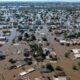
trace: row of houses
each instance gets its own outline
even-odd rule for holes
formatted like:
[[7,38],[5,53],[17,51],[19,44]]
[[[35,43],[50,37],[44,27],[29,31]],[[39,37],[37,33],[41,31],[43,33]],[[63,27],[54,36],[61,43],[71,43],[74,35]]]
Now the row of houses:
[[[39,77],[34,78],[33,80],[67,80],[67,77],[65,73],[66,72],[60,71],[56,72],[55,73],[52,77],[52,78],[48,76],[44,75],[42,75]],[[23,80],[23,79],[25,80],[29,80],[27,79],[31,80],[32,80],[29,76],[29,79],[27,75],[30,73],[35,71],[35,69],[33,68],[31,68],[26,71],[19,73],[19,77]],[[27,78],[25,79],[23,78]]]
[[52,79],[50,77],[46,76],[41,76],[37,78],[33,79],[35,80],[67,80],[67,77],[64,72],[59,72],[55,73],[55,74],[52,78]]
[[63,39],[59,40],[59,43],[65,45],[66,44],[75,45],[77,45],[75,44],[80,45],[80,39],[76,39],[68,40]]

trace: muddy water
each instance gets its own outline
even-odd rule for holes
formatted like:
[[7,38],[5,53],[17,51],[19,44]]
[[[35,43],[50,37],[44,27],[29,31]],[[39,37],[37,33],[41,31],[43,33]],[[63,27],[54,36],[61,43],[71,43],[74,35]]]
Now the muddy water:
[[[74,60],[73,54],[70,58],[71,59],[66,59],[64,56],[65,52],[72,49],[76,48],[80,48],[80,46],[72,46],[72,45],[68,47],[69,46],[63,46],[59,44],[59,43],[54,40],[54,37],[55,35],[52,36],[48,31],[47,28],[49,26],[44,26],[44,29],[40,32],[42,32],[46,33],[48,41],[50,44],[50,46],[49,47],[54,49],[57,54],[58,58],[59,56],[59,60],[57,64],[57,65],[61,65],[59,66],[63,67],[64,70],[66,74],[70,77],[71,77],[72,80],[80,80],[80,71],[74,71],[72,68],[73,65],[77,63],[77,60]],[[73,57],[73,58],[72,59],[72,57]]]
[[[73,58],[69,59],[66,59],[64,56],[65,52],[68,50],[75,48],[80,48],[80,46],[71,46],[69,47],[65,46],[61,46],[58,42],[54,41],[54,35],[52,36],[48,31],[47,27],[49,27],[47,25],[43,25],[43,29],[39,31],[42,33],[45,33],[49,43],[50,43],[49,49],[50,48],[54,48],[55,52],[56,52],[58,57],[59,57],[59,61],[58,61],[57,65],[61,65],[59,66],[63,67],[64,70],[66,74],[72,78],[72,80],[80,80],[80,71],[76,71],[72,70],[73,63],[74,65],[76,62],[76,60],[71,59]],[[19,49],[23,49],[29,46],[27,45],[19,45],[18,47],[12,46],[8,43],[6,44],[1,48],[0,49],[1,50],[5,52],[9,55],[6,59],[7,60],[0,61],[0,75],[1,73],[0,77],[1,76],[0,80],[2,77],[2,73],[5,79],[3,80],[16,80],[16,78],[19,74],[19,73],[23,71],[22,68],[21,68],[10,70],[6,69],[10,66],[12,65],[7,61],[11,58],[18,59],[22,59],[23,57],[22,53],[21,55],[16,54],[18,48]],[[31,76],[30,77],[32,80],[37,77],[39,77],[43,75],[45,76],[49,76],[53,77],[53,74],[55,73],[43,74],[42,74],[38,71],[36,71],[31,73],[27,76]],[[30,68],[32,67],[30,66],[23,66],[25,67],[25,71]],[[35,34],[37,38],[38,36],[41,40],[41,36],[40,36],[36,34]],[[14,37],[16,36],[14,35],[13,35]],[[16,75],[16,77],[13,76]],[[16,34],[15,31],[14,33]],[[46,47],[45,44],[44,46]]]

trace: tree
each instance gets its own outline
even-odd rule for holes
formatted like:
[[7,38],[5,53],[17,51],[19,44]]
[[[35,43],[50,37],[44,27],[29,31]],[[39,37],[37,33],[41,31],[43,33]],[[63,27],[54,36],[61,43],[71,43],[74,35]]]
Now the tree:
[[66,43],[66,46],[70,46],[70,43]]
[[77,35],[77,37],[80,37],[80,32],[78,32]]
[[20,30],[20,33],[23,34],[24,32],[24,30]]
[[29,34],[27,33],[25,33],[24,36],[25,38],[29,38]]
[[8,19],[5,21],[9,22],[10,20],[10,18],[6,18]]
[[16,60],[13,60],[12,58],[8,60],[10,61],[9,62],[13,64],[16,63]]
[[36,40],[36,38],[34,34],[31,35],[31,40],[34,40],[32,41]]
[[15,43],[15,39],[14,40],[13,38],[12,43]]
[[29,65],[33,64],[31,63],[33,62],[29,60],[27,63]]
[[30,58],[25,58],[24,61],[29,65],[33,64],[32,63],[32,58],[28,59]]
[[57,65],[56,70],[60,71],[64,70],[59,66],[58,67]]
[[73,80],[69,77],[67,77],[67,80]]
[[65,55],[66,58],[70,58],[69,57],[70,52],[66,52]]
[[43,41],[47,41],[47,38],[43,37],[43,39],[42,37]]
[[44,56],[42,47],[39,46],[38,48],[38,52],[39,56],[41,56],[44,60],[45,58],[45,54]]
[[50,71],[54,71],[53,66],[50,64],[46,64],[46,68],[50,70]]
[[52,27],[50,27],[49,30],[49,32],[52,32]]
[[79,67],[80,66],[80,62],[78,62]]
[[80,62],[78,62],[79,70],[80,68]]
[[49,57],[52,59],[50,60],[57,61],[58,59],[56,55],[54,56],[50,55]]
[[22,36],[18,36],[18,41],[21,41],[22,40]]
[[34,52],[38,50],[38,45],[36,44],[31,44],[30,47],[31,47],[31,51]]
[[78,70],[77,66],[75,65],[73,65],[72,69],[73,67],[73,70]]

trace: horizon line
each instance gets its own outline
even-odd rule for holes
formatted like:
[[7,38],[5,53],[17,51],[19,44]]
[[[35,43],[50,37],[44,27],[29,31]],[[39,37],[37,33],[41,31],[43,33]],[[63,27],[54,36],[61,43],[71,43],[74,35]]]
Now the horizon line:
[[47,2],[50,3],[48,2],[56,3],[54,2],[65,3],[80,3],[80,1],[0,1],[1,2],[34,2],[32,3],[38,2],[45,3],[43,2]]

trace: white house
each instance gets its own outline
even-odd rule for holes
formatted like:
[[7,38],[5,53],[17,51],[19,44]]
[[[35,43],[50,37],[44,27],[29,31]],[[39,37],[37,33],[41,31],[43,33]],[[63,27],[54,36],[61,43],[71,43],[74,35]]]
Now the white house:
[[53,80],[67,80],[67,78],[65,77],[56,77],[58,78],[54,77]]
[[72,51],[74,54],[75,58],[80,58],[80,49],[72,49]]

